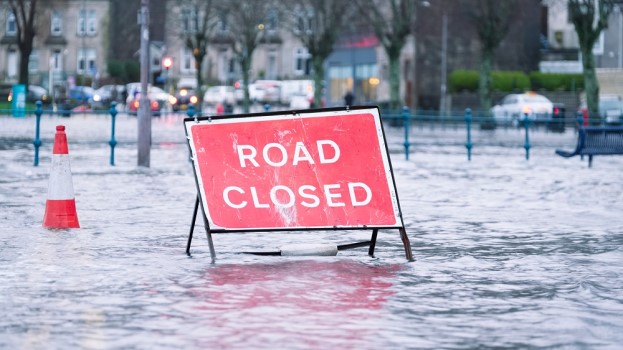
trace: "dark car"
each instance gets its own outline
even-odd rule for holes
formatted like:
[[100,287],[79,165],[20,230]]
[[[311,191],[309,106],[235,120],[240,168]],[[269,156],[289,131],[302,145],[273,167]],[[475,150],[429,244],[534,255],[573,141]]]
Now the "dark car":
[[95,90],[88,86],[76,86],[69,89],[68,96],[69,101],[70,99],[70,104],[74,107],[79,105],[88,104],[95,94]]
[[171,102],[172,108],[175,112],[179,111],[183,111],[187,110],[190,104],[192,104],[196,106],[199,101],[198,95],[196,91],[190,88],[180,88],[176,93],[174,98]]
[[[43,105],[50,105],[52,101],[50,96],[45,88],[39,86],[33,85],[29,85],[28,90],[26,96],[26,101],[29,102],[34,103],[38,101],[41,101]],[[12,101],[13,95],[12,89],[10,90],[7,99],[8,101]]]

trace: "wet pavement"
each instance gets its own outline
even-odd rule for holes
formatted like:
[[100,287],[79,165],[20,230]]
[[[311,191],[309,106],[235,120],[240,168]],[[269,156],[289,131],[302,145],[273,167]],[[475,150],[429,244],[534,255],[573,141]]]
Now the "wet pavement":
[[[370,232],[361,231],[221,234],[213,236],[218,260],[212,265],[202,224],[197,227],[190,258],[184,254],[196,191],[180,116],[153,118],[153,143],[150,168],[136,167],[136,117],[119,115],[116,132],[116,166],[109,166],[110,118],[106,116],[75,115],[70,118],[42,117],[40,166],[33,167],[34,117],[20,118],[0,117],[0,314],[0,348],[15,349],[195,349],[313,349],[324,348],[369,349],[559,348],[570,349],[620,349],[623,342],[623,156],[595,157],[592,168],[578,158],[565,159],[554,154],[556,148],[573,149],[576,138],[572,128],[561,134],[538,130],[531,134],[530,160],[525,159],[523,130],[501,129],[490,133],[474,129],[472,161],[467,161],[464,128],[414,125],[409,136],[412,153],[405,161],[403,129],[385,127],[398,191],[415,261],[407,264],[397,230],[380,231],[375,258],[367,257],[367,247],[339,252],[335,257],[269,257],[240,254],[250,250],[271,250],[284,244],[326,242],[341,244],[367,239]],[[41,228],[48,186],[54,128],[59,124],[66,125],[80,230],[52,230]]]

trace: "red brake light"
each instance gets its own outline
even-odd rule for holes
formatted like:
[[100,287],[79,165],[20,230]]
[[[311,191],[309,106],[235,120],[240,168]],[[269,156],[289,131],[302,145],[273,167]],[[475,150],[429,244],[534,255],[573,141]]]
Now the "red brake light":
[[553,109],[553,113],[555,114],[559,114],[560,110],[558,107],[556,107]]
[[234,87],[237,88],[235,89],[240,88],[240,82],[235,82]]

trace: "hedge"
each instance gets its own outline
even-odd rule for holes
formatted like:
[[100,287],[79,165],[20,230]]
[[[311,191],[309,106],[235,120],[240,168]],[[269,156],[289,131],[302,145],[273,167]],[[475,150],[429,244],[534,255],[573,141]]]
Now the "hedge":
[[[519,71],[492,71],[492,90],[505,92],[530,90],[563,91],[569,91],[582,90],[584,86],[583,77],[581,74],[561,74],[533,72],[529,75]],[[463,91],[474,92],[478,91],[479,71],[475,70],[456,70],[450,74],[448,83],[450,92],[458,92]]]

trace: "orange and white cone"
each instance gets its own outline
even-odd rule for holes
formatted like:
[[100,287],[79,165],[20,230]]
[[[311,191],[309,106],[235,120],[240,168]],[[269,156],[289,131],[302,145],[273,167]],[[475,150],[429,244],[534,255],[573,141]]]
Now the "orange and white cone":
[[43,226],[49,228],[80,228],[77,215],[68,150],[67,139],[65,132],[65,126],[57,125],[54,142],[51,173],[50,173],[48,193],[45,212],[43,222]]

